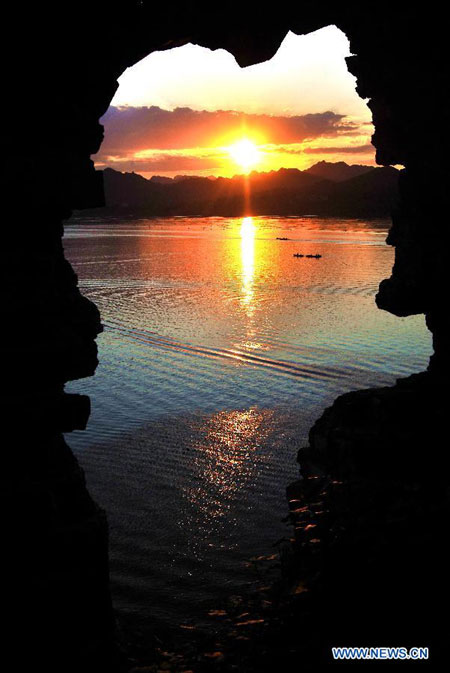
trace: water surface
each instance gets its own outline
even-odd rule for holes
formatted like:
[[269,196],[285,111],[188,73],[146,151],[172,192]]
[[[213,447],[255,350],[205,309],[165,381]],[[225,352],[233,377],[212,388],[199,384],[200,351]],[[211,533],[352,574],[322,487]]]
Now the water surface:
[[[106,331],[98,338],[100,366],[94,378],[70,384],[67,389],[91,395],[93,411],[87,432],[73,432],[68,439],[85,468],[91,492],[108,513],[111,529],[112,584],[117,608],[143,621],[160,620],[170,623],[188,621],[221,593],[233,592],[249,579],[246,563],[251,556],[273,553],[272,543],[290,532],[281,520],[286,513],[284,486],[297,477],[296,450],[305,443],[310,426],[338,394],[352,389],[393,383],[396,378],[425,368],[432,346],[422,315],[400,319],[375,308],[374,297],[380,280],[390,275],[394,251],[385,245],[388,222],[307,218],[174,218],[130,221],[82,220],[66,225],[65,252],[79,276],[81,291],[99,306]],[[322,259],[294,258],[296,253],[322,255]]]

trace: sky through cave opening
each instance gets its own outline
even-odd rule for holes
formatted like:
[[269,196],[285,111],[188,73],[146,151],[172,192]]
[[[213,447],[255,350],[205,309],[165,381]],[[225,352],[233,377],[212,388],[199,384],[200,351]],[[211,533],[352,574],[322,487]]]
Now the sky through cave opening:
[[193,44],[153,53],[125,71],[119,79],[119,87],[102,122],[105,128],[105,139],[95,159],[97,168],[110,167],[122,172],[135,172],[149,179],[156,176],[171,178],[181,175],[194,176],[227,177],[251,171],[267,172],[284,168],[307,169],[319,161],[375,165],[374,148],[369,142],[373,131],[370,110],[355,90],[355,79],[347,70],[345,57],[350,55],[349,43],[344,33],[333,25],[306,35],[288,33],[274,57],[268,61],[244,68],[239,67],[232,55],[223,49],[213,51]]

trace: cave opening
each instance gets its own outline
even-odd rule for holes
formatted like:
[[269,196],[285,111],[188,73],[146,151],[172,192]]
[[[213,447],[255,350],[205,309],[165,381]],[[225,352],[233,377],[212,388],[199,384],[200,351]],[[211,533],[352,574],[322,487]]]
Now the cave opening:
[[[354,91],[355,83],[344,62],[350,51],[346,36],[333,25],[302,37],[289,33],[270,61],[241,70],[229,52],[190,45],[152,54],[122,74],[113,101],[102,119],[106,136],[95,158],[97,170],[103,170],[106,209],[78,212],[65,225],[64,252],[78,275],[80,289],[100,310],[105,332],[99,337],[100,365],[93,380],[70,384],[69,391],[88,393],[94,406],[87,431],[71,433],[71,445],[87,472],[89,486],[97,502],[107,511],[111,527],[111,572],[118,616],[139,630],[165,625],[208,623],[208,615],[225,589],[237,594],[250,576],[245,566],[255,557],[271,557],[271,544],[289,533],[283,523],[286,484],[296,478],[296,448],[306,443],[310,426],[339,394],[357,388],[386,385],[426,366],[431,344],[421,316],[400,319],[378,311],[373,300],[381,278],[390,274],[394,250],[385,247],[391,205],[395,202],[397,169],[375,168],[370,111]],[[276,206],[315,189],[324,190],[313,204],[296,203],[284,214],[263,199],[274,188]],[[251,208],[241,213],[241,182],[228,188],[242,171],[250,182]],[[243,141],[252,142],[259,161],[249,165],[233,149]],[[320,211],[321,198],[332,204],[347,197],[335,210]],[[279,182],[260,186],[257,179]],[[320,253],[321,261],[305,257]],[[169,208],[181,198],[177,211]]]
[[[102,328],[96,303],[80,293],[78,278],[65,258],[61,239],[64,223],[73,211],[100,206],[105,193],[90,156],[98,151],[103,136],[100,121],[116,90],[116,80],[124,70],[151,52],[191,43],[229,50],[242,66],[270,59],[290,28],[294,33],[308,33],[331,24],[339,26],[352,41],[351,72],[357,77],[358,95],[369,100],[375,126],[376,159],[381,166],[404,166],[388,242],[395,247],[395,263],[389,279],[381,283],[376,302],[399,327],[424,313],[434,344],[428,368],[398,384],[341,394],[309,431],[309,446],[300,448],[302,479],[287,490],[295,529],[290,566],[294,600],[287,603],[283,634],[278,646],[271,630],[260,639],[251,633],[250,644],[267,643],[257,659],[258,671],[282,661],[288,668],[312,658],[329,662],[331,644],[400,643],[429,646],[436,660],[442,651],[445,627],[437,616],[449,596],[445,531],[448,524],[447,454],[442,451],[449,346],[447,309],[447,173],[445,143],[439,129],[446,128],[446,107],[439,98],[447,68],[445,23],[434,6],[412,7],[406,3],[305,3],[280,7],[274,16],[255,11],[255,3],[243,3],[236,18],[227,6],[213,8],[204,3],[176,3],[175,9],[146,1],[119,3],[105,11],[105,2],[81,4],[66,18],[52,6],[6,8],[4,18],[13,35],[20,35],[20,52],[36,75],[27,78],[3,40],[4,87],[13,103],[8,109],[7,133],[2,138],[8,160],[1,166],[8,255],[5,258],[5,313],[9,327],[4,367],[7,422],[15,429],[13,449],[4,453],[5,655],[20,656],[23,664],[44,662],[47,670],[127,670],[119,661],[109,592],[107,518],[86,489],[84,473],[62,436],[72,431],[70,440],[84,465],[88,454],[77,442],[77,431],[86,427],[91,407],[86,393],[96,380],[101,384],[102,371],[117,372],[114,386],[105,385],[104,400],[116,398],[117,419],[133,414],[140,406],[123,400],[136,384],[127,374],[140,367],[150,340],[156,354],[152,385],[164,369],[164,358],[186,351],[186,339],[166,334],[164,343],[146,328],[124,331],[124,323],[112,327],[112,316],[102,338],[109,342],[111,357],[90,380],[97,367],[96,337]],[[220,244],[234,264],[228,265],[228,301],[237,300],[242,323],[252,328],[257,312],[259,247],[268,245],[255,234],[254,221],[242,222],[235,236]],[[203,483],[231,474],[248,458],[232,440],[237,426],[249,453],[258,449],[247,429],[257,426],[270,441],[271,414],[261,417],[256,406],[234,405],[235,416],[222,417],[212,408],[207,433],[212,442],[217,437],[217,424],[229,429],[221,437],[221,474],[211,471],[215,456],[207,452],[202,466]],[[129,278],[106,289],[78,268],[82,292],[105,303],[114,288],[125,316],[132,290],[142,298],[155,290],[148,278]],[[222,358],[219,377],[233,364],[222,356],[232,349],[218,343],[206,353],[190,349],[191,373],[175,368],[174,399],[181,398],[181,384],[200,373],[195,363]],[[94,490],[102,478],[101,457],[104,456],[116,484],[132,484],[135,476],[122,471],[120,450],[106,456],[105,446],[97,442],[89,456],[99,458],[97,474],[88,466],[89,482]],[[97,281],[108,253],[108,232],[92,246],[83,268],[97,271]],[[289,358],[262,357],[252,365],[259,372],[278,359],[277,380],[287,377]],[[120,373],[113,358],[121,359],[121,338],[133,342],[134,358]],[[396,342],[395,370],[412,352],[420,358],[415,343]],[[186,283],[175,275],[162,284],[176,301]],[[300,510],[304,507],[314,518],[314,537],[305,540]],[[77,241],[68,224],[64,246],[73,253],[88,245]],[[194,450],[185,466],[195,468],[199,426],[189,428]],[[314,297],[333,297],[333,286],[312,282]],[[147,437],[139,437],[135,449],[147,447],[146,467],[156,460]],[[178,444],[179,427],[158,425],[171,444]],[[201,336],[202,323],[191,313],[191,334]],[[136,511],[136,497],[129,491],[124,501],[131,513]],[[129,582],[129,594],[140,594],[138,562],[137,581]],[[245,349],[261,343],[250,328]],[[202,371],[205,392],[217,377]],[[94,428],[100,407],[94,403],[90,428]],[[195,488],[186,494],[201,511]],[[365,300],[349,291],[349,305]],[[293,431],[292,444],[296,449],[303,438]],[[171,475],[170,454],[160,456]],[[201,293],[194,281],[189,285],[192,297]],[[219,518],[221,501],[209,503]],[[289,435],[289,420],[276,436]],[[160,517],[160,541],[168,531]],[[161,258],[171,253],[167,237]],[[123,546],[131,547],[125,524]],[[320,266],[308,268],[313,278]],[[117,578],[124,567],[112,568]],[[234,451],[234,463],[225,460]]]

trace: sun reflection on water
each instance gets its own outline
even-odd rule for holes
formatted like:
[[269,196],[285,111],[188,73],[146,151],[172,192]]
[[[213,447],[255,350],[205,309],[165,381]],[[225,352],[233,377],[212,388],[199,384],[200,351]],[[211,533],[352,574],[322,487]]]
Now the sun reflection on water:
[[222,525],[225,517],[232,524],[229,518],[233,503],[239,497],[239,493],[255,480],[255,474],[261,470],[269,458],[267,451],[262,452],[262,447],[270,432],[273,412],[252,407],[244,410],[236,410],[219,412],[204,420],[195,433],[195,451],[192,457],[192,468],[196,475],[196,483],[184,489],[184,494],[189,504],[191,524],[195,527],[197,540],[193,542],[193,548],[202,539],[207,538]]
[[243,218],[240,230],[241,240],[241,260],[242,294],[240,300],[241,305],[244,310],[246,318],[245,332],[245,336],[243,341],[235,345],[239,348],[243,348],[253,350],[259,350],[262,346],[256,338],[257,332],[255,321],[256,302],[255,291],[255,235],[258,230],[253,217],[249,216]]
[[253,304],[254,292],[255,256],[255,227],[252,216],[243,218],[240,232],[241,234],[241,252],[242,274],[242,293],[243,291],[242,302],[247,309],[247,314],[252,313],[254,309]]

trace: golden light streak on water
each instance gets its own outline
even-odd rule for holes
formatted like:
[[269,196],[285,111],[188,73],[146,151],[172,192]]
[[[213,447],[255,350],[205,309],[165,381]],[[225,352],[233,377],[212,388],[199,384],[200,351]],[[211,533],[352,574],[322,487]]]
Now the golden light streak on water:
[[250,317],[254,312],[254,307],[253,303],[254,297],[255,254],[255,226],[253,221],[253,217],[245,217],[242,221],[240,233],[241,233],[241,245],[242,289],[242,303],[246,310],[247,315]]
[[228,515],[230,507],[238,492],[246,488],[267,463],[267,455],[261,451],[261,446],[270,430],[270,420],[273,416],[273,411],[269,410],[262,411],[252,407],[245,410],[235,410],[219,412],[203,422],[201,437],[196,443],[196,450],[193,456],[193,462],[197,476],[195,486],[191,485],[184,492],[185,496],[194,507],[193,515],[203,517],[201,528],[207,531],[216,527],[217,521]]

